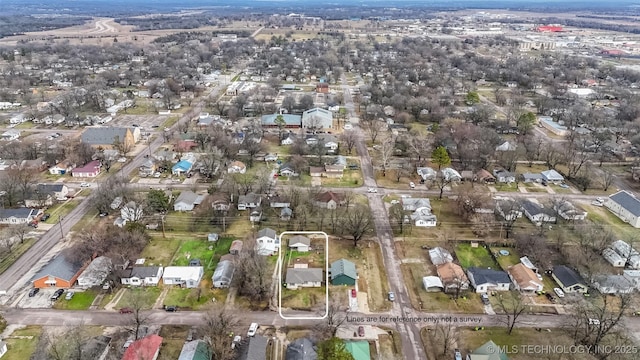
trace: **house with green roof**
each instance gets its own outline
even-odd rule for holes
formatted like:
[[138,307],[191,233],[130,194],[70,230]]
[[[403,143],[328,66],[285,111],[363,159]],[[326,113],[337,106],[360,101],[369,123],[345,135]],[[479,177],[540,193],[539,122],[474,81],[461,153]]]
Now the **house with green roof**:
[[196,340],[188,342],[184,344],[180,354],[178,360],[210,360],[211,356],[211,352],[206,343],[202,340]]
[[505,353],[500,352],[498,345],[491,340],[490,340],[484,344],[467,355],[466,360],[509,360]]
[[330,279],[332,285],[343,285],[354,286],[356,282],[358,277],[355,264],[349,260],[343,259],[339,259],[331,264],[330,271]]
[[345,341],[345,347],[348,352],[352,355],[354,360],[371,360],[371,356],[370,352],[369,343],[366,341]]

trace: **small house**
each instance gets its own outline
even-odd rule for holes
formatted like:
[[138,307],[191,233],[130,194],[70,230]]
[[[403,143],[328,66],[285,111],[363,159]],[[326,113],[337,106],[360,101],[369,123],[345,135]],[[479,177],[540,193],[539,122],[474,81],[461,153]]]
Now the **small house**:
[[626,259],[621,256],[614,250],[610,248],[605,248],[602,253],[603,256],[605,260],[610,263],[613,267],[617,267],[621,268],[625,267],[626,263]]
[[280,249],[280,245],[279,240],[277,236],[276,231],[270,228],[265,228],[258,231],[256,241],[256,249],[259,255],[267,256],[274,255],[278,253]]
[[201,266],[169,266],[164,269],[163,277],[162,277],[164,285],[178,285],[187,288],[197,288],[199,285],[204,273],[204,268]]
[[581,277],[572,269],[564,265],[560,265],[553,268],[552,275],[553,279],[558,283],[564,292],[569,293],[577,292],[580,293],[588,293],[588,288]]
[[524,200],[521,204],[523,209],[524,215],[533,223],[537,225],[547,222],[556,223],[556,218],[554,212],[549,209],[545,208],[539,204],[529,200]]
[[634,284],[630,281],[623,275],[611,275],[607,274],[605,275],[595,275],[593,279],[593,285],[597,290],[603,294],[615,295],[624,294],[628,294],[632,292],[635,288]]
[[449,262],[442,265],[437,266],[437,270],[438,276],[441,280],[444,288],[445,293],[455,293],[463,290],[467,290],[469,286],[469,281],[462,268],[458,265],[452,262]]
[[486,269],[474,267],[470,267],[467,271],[468,278],[471,284],[477,293],[484,293],[494,291],[509,291],[511,285],[511,281],[507,272],[490,269]]
[[231,244],[229,251],[230,254],[234,255],[238,255],[241,250],[242,252],[243,246],[243,241],[241,240],[234,240]]
[[250,210],[249,219],[252,223],[260,222],[262,218],[262,209],[261,207],[257,207]]
[[152,334],[145,337],[135,341],[127,348],[123,355],[122,360],[157,360],[163,340],[163,338],[155,334]]
[[221,260],[217,265],[214,271],[212,278],[212,283],[214,288],[228,288],[232,281],[235,268],[233,261],[227,260]]
[[112,268],[112,262],[110,258],[103,256],[101,256],[94,259],[78,277],[77,280],[78,286],[85,288],[87,288],[101,285],[107,277],[111,272]]
[[119,272],[119,276],[121,281],[121,284],[125,285],[138,286],[157,286],[163,274],[163,268],[158,266],[135,266],[137,267],[128,268]]
[[182,191],[174,203],[174,211],[192,211],[196,205],[200,205],[206,196],[207,195],[200,195],[195,193],[191,191]]
[[503,169],[497,169],[493,171],[494,178],[495,176],[495,181],[499,183],[512,183],[516,182],[516,174],[511,172],[509,172]]
[[640,253],[634,249],[631,245],[622,240],[618,240],[613,242],[610,246],[613,250],[617,252],[623,259],[626,259],[626,263],[630,269],[640,269]]
[[330,280],[332,285],[341,285],[354,286],[358,278],[356,267],[354,263],[348,260],[344,259],[340,259],[333,262],[330,267]]
[[450,252],[445,249],[441,247],[436,247],[434,248],[429,250],[429,256],[433,265],[437,265],[436,266],[445,264],[453,261],[453,258]]
[[290,268],[287,270],[285,282],[287,289],[297,289],[301,287],[321,287],[323,280],[323,269],[319,268]]
[[39,215],[40,211],[36,209],[26,208],[0,208],[0,224],[14,225],[19,224],[27,224],[32,222]]
[[521,291],[526,292],[543,291],[543,283],[542,281],[535,272],[521,263],[508,267],[507,271],[510,278],[515,285],[515,289]]
[[345,203],[345,197],[343,194],[337,193],[330,191],[326,191],[320,193],[315,196],[314,201],[314,205],[320,208],[327,209],[335,209],[339,206]]
[[417,173],[421,178],[422,180],[426,181],[431,180],[435,180],[437,176],[437,172],[433,169],[429,167],[421,167],[417,168]]
[[238,204],[237,209],[242,211],[244,210],[256,208],[260,206],[261,206],[262,197],[258,194],[253,193],[249,193],[244,195],[240,195],[238,199]]
[[101,164],[99,160],[95,160],[88,163],[81,167],[74,168],[72,171],[72,177],[89,178],[97,177],[101,171]]
[[296,235],[289,239],[289,241],[288,245],[289,249],[299,252],[308,252],[310,249],[310,239],[307,237],[300,235]]
[[586,211],[579,210],[575,205],[568,201],[562,201],[555,203],[553,208],[557,213],[560,217],[566,220],[573,221],[585,220],[587,215]]
[[425,276],[427,277],[423,277],[423,285],[426,291],[429,292],[439,292],[444,290],[444,287],[442,282],[440,278],[436,276]]
[[289,221],[293,215],[293,211],[288,207],[285,207],[281,209],[280,214],[280,219],[284,221]]
[[564,177],[557,172],[556,170],[552,169],[544,171],[541,172],[542,180],[549,183],[560,183],[564,181]]

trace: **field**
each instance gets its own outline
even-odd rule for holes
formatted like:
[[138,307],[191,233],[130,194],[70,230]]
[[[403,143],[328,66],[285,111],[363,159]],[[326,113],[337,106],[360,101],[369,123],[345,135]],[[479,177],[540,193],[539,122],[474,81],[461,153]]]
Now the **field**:
[[486,248],[481,244],[474,248],[469,244],[459,244],[456,248],[455,252],[456,256],[462,267],[466,269],[470,267],[492,268],[496,268],[496,263],[490,255]]
[[291,290],[284,288],[281,289],[282,293],[281,298],[281,305],[285,314],[284,309],[303,310],[322,309],[323,311],[326,307],[326,287],[323,287],[317,288],[302,288],[295,290]]
[[322,185],[328,187],[357,187],[362,186],[363,182],[362,174],[360,170],[345,170],[342,179],[322,178]]
[[155,264],[160,265],[158,264],[166,265],[170,264],[176,252],[180,246],[182,240],[175,238],[168,237],[170,238],[154,237],[152,239],[142,252],[140,257],[147,259],[148,265]]

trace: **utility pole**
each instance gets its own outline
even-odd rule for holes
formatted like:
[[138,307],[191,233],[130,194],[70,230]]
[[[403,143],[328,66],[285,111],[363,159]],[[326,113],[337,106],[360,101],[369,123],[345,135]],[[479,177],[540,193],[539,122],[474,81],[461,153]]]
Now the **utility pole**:
[[59,222],[61,234],[62,239],[64,239],[65,236],[64,235],[62,224],[63,217],[59,216]]
[[166,238],[165,229],[165,215],[163,214],[162,213],[161,218],[162,228],[163,238]]

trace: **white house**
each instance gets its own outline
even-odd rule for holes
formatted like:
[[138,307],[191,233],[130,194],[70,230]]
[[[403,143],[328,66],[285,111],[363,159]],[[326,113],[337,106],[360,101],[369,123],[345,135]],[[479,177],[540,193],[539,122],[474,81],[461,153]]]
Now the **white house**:
[[112,267],[112,262],[110,258],[103,256],[99,256],[94,259],[77,278],[77,282],[79,287],[87,288],[101,285],[109,274],[111,273]]
[[622,268],[625,267],[626,261],[626,259],[621,256],[614,250],[610,248],[605,248],[602,253],[603,257],[614,267],[618,267]]
[[609,196],[604,205],[608,210],[625,222],[636,228],[640,228],[640,201],[632,194],[626,191],[620,191]]
[[610,275],[598,275],[594,276],[593,282],[593,286],[599,291],[603,294],[609,294],[613,295],[620,294],[627,294],[631,293],[635,289],[635,285],[623,275]]
[[616,240],[609,246],[624,259],[626,259],[626,264],[632,269],[640,269],[640,253],[634,249],[631,245],[622,240]]
[[243,162],[237,161],[233,161],[228,168],[228,173],[232,174],[235,173],[244,174],[246,171],[246,166]]
[[544,222],[556,222],[556,218],[553,212],[552,212],[538,204],[528,200],[526,200],[521,203],[525,215],[533,224],[540,225]]
[[435,180],[437,176],[437,174],[435,170],[429,167],[420,167],[416,169],[419,176],[420,175],[422,179],[426,181],[429,180]]
[[571,202],[567,201],[562,201],[554,204],[553,208],[557,213],[560,217],[566,220],[570,220],[577,221],[586,219],[587,213],[586,211],[582,211],[576,208]]
[[199,285],[204,273],[204,268],[201,266],[170,266],[165,268],[164,273],[162,278],[165,285],[179,285],[186,288],[197,288]]
[[238,199],[238,204],[237,208],[238,210],[242,210],[253,209],[261,206],[262,197],[258,194],[253,193],[249,193],[245,195],[240,195]]
[[259,231],[257,235],[256,242],[256,250],[260,255],[267,256],[273,255],[277,254],[280,248],[279,238],[277,236],[276,231],[270,228],[264,228]]
[[413,214],[410,216],[413,221],[415,226],[420,227],[433,227],[437,225],[437,217],[431,213],[431,208],[426,207],[422,207],[415,210]]
[[542,177],[542,180],[548,182],[556,183],[564,181],[564,177],[561,175],[555,170],[551,169],[551,170],[542,171],[541,173]]
[[206,195],[200,195],[195,193],[191,191],[182,191],[174,203],[174,211],[192,211],[196,205],[199,205],[204,199]]
[[0,139],[6,141],[13,141],[19,139],[21,132],[18,130],[11,129],[6,131],[0,135]]
[[212,281],[213,287],[218,288],[228,288],[232,281],[235,270],[235,266],[232,260],[221,260],[218,264],[215,269],[212,277]]
[[323,280],[323,269],[319,268],[288,268],[286,275],[285,282],[287,289],[297,289],[301,287],[321,287]]
[[130,268],[121,271],[119,275],[123,285],[140,286],[157,286],[163,274],[163,268],[155,266],[140,266],[136,267]]
[[19,224],[27,224],[34,220],[38,215],[40,211],[36,209],[26,208],[0,208],[0,224],[6,224],[10,225]]
[[330,129],[333,127],[333,115],[330,111],[320,108],[314,108],[303,112],[302,118],[301,120],[303,128],[315,130]]
[[431,262],[436,266],[446,264],[444,263],[452,262],[453,258],[449,251],[441,247],[436,247],[434,248],[429,250],[429,254]]
[[294,250],[298,252],[308,252],[310,249],[310,239],[307,237],[300,235],[296,235],[289,239],[288,245],[289,249]]
[[423,285],[426,291],[429,292],[437,292],[442,291],[444,290],[444,286],[441,279],[439,277],[435,276],[425,276],[427,277],[423,277]]
[[511,281],[508,274],[503,271],[499,271],[490,269],[485,269],[473,267],[467,269],[467,276],[471,285],[472,285],[477,293],[484,293],[492,291],[509,291],[511,285]]
[[446,181],[456,182],[457,181],[461,181],[462,177],[459,172],[452,168],[445,168],[441,170],[442,176]]
[[623,272],[623,276],[632,283],[634,287],[638,290],[640,290],[640,270],[624,270]]

